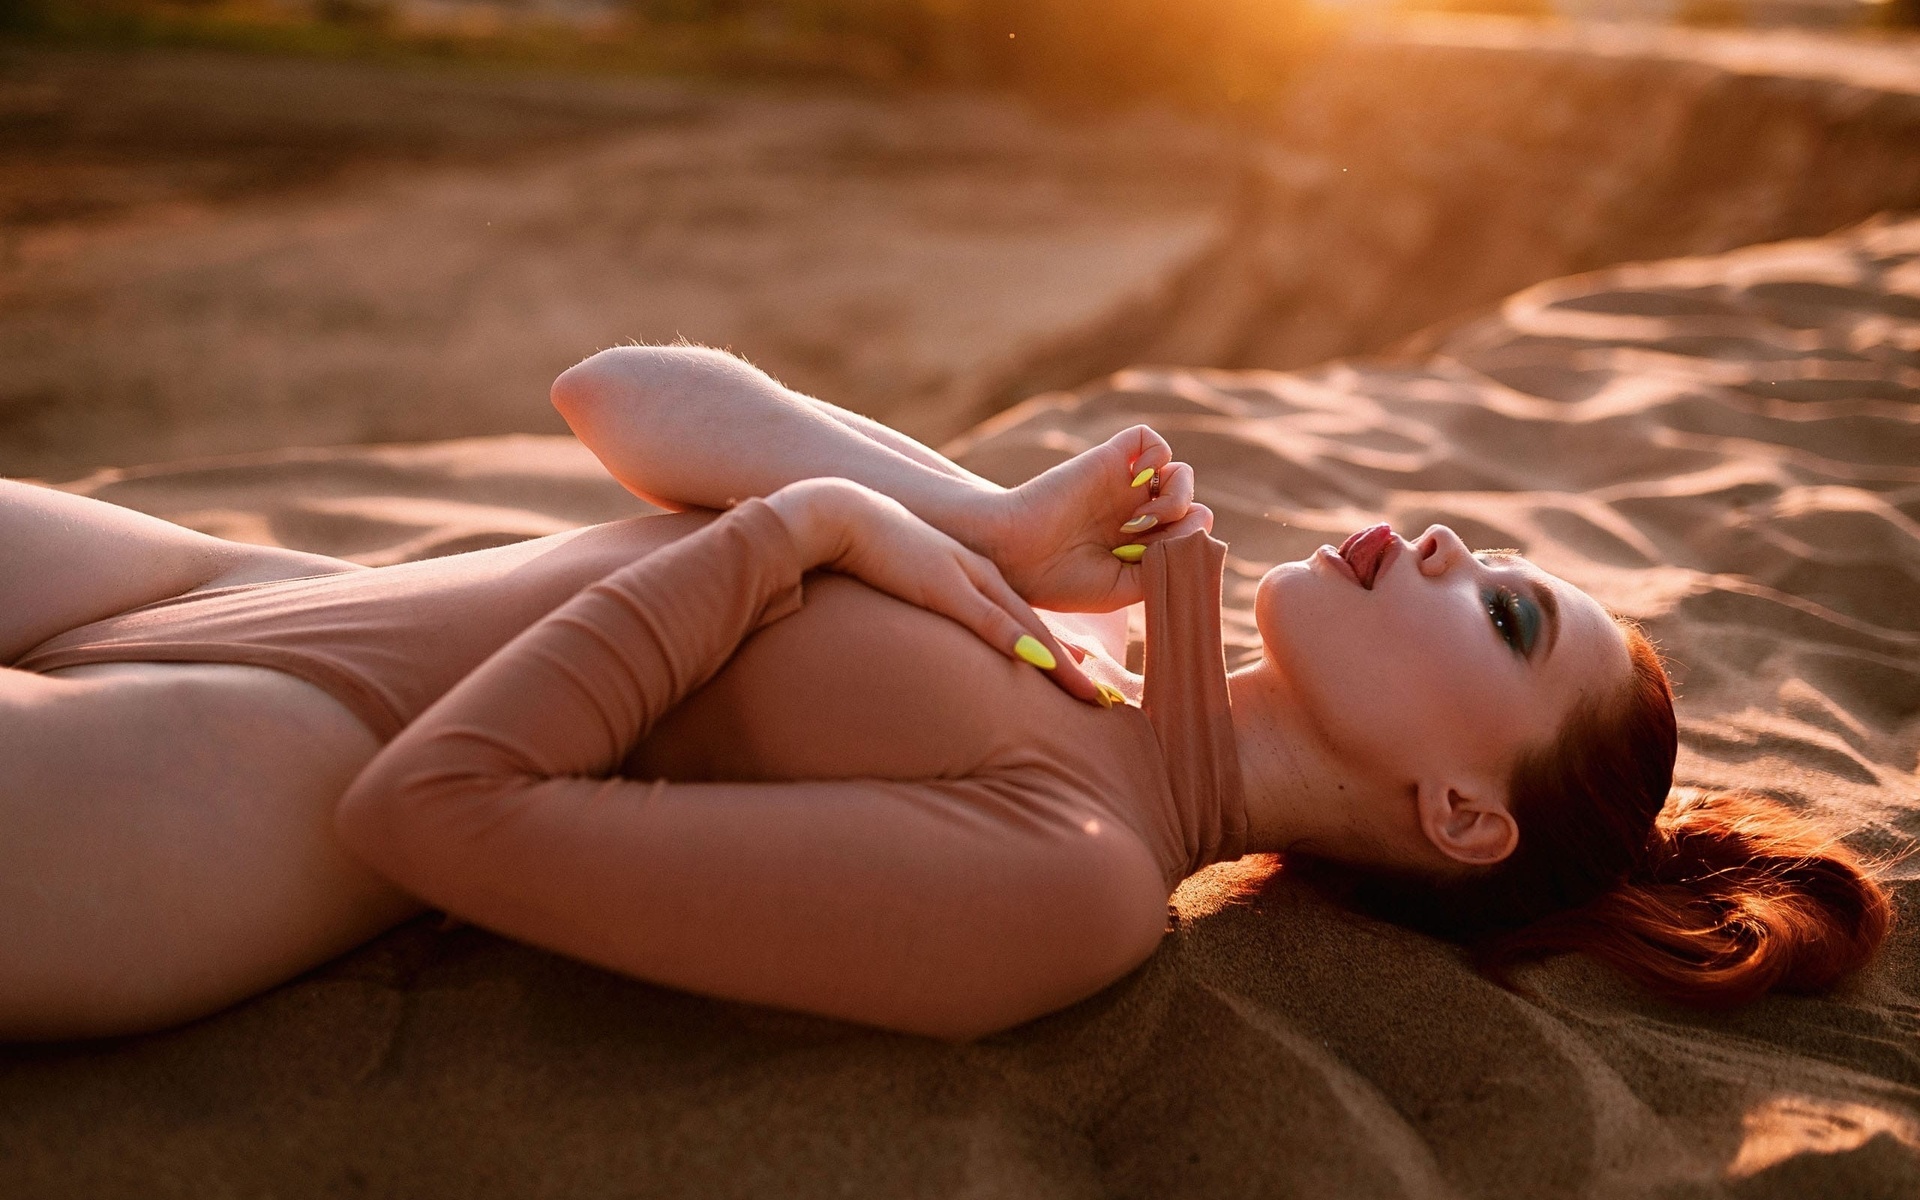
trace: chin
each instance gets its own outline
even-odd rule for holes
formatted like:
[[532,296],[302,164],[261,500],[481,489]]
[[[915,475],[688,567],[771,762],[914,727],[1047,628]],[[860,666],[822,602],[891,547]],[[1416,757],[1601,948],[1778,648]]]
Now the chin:
[[1308,616],[1307,624],[1311,624],[1311,612],[1316,611],[1310,597],[1326,584],[1309,560],[1298,563],[1282,563],[1260,577],[1260,586],[1254,590],[1254,626],[1260,630],[1260,640],[1267,659],[1284,659],[1283,648],[1302,634],[1302,616]]
[[1260,634],[1265,655],[1272,659],[1274,649],[1286,639],[1283,630],[1284,615],[1288,607],[1287,595],[1298,588],[1314,583],[1309,561],[1302,560],[1279,564],[1268,571],[1260,580],[1256,588],[1253,605],[1256,626]]

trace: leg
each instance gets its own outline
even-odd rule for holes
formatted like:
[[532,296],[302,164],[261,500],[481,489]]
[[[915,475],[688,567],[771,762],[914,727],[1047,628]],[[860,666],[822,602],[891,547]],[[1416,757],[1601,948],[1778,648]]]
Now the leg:
[[332,809],[339,795],[376,749],[375,739],[338,705],[299,680],[255,668],[209,665],[118,664],[74,669],[54,679],[0,669],[0,1038],[78,1037],[125,1033],[166,1026],[210,1013],[325,961],[412,914],[419,906],[343,853],[332,834]]
[[0,663],[12,662],[27,650],[60,633],[139,606],[206,586],[351,568],[338,560],[268,547],[248,546],[203,534],[118,506],[41,487],[0,479],[0,635]]

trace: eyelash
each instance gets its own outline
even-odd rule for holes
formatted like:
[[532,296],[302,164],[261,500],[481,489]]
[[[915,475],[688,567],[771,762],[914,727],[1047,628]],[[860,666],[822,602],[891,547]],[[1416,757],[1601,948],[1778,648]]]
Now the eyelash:
[[1520,621],[1517,609],[1517,597],[1512,591],[1502,588],[1488,594],[1485,606],[1497,631],[1516,654],[1524,654]]

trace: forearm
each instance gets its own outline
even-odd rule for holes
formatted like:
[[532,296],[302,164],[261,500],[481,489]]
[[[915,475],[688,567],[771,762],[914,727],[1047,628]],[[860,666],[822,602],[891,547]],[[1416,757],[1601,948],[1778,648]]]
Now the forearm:
[[[542,779],[607,779],[664,714],[712,677],[753,632],[800,607],[803,574],[817,563],[820,522],[806,518],[792,526],[772,502],[748,501],[705,527],[627,565],[573,597],[482,663],[381,750],[341,801],[337,826],[349,846],[402,885],[443,904],[436,887],[459,874],[458,855],[491,815],[471,801],[497,784]],[[786,509],[804,518],[805,504]]]
[[971,544],[981,499],[1003,490],[908,438],[868,419],[796,393],[745,362],[721,352],[693,347],[626,347],[601,352],[562,374],[553,386],[553,402],[580,439],[626,488],[663,506],[723,508],[736,499],[768,495],[790,482],[827,475],[850,479],[895,498],[922,519]]
[[936,472],[992,490],[999,490],[988,481],[966,470],[943,455],[918,441],[876,420],[840,407],[823,400],[783,388],[786,394],[825,415],[857,435],[863,436]]

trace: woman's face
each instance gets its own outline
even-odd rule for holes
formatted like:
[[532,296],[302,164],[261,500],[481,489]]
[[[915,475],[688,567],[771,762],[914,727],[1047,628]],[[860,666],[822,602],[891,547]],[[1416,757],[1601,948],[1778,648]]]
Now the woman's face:
[[1266,653],[1307,722],[1337,761],[1391,788],[1431,781],[1440,776],[1503,788],[1519,756],[1550,741],[1584,695],[1613,693],[1626,684],[1630,668],[1623,636],[1602,607],[1584,593],[1508,552],[1470,552],[1451,528],[1435,525],[1410,543],[1383,525],[1353,535],[1342,548],[1323,547],[1307,560],[1277,566],[1260,581],[1254,610]]

